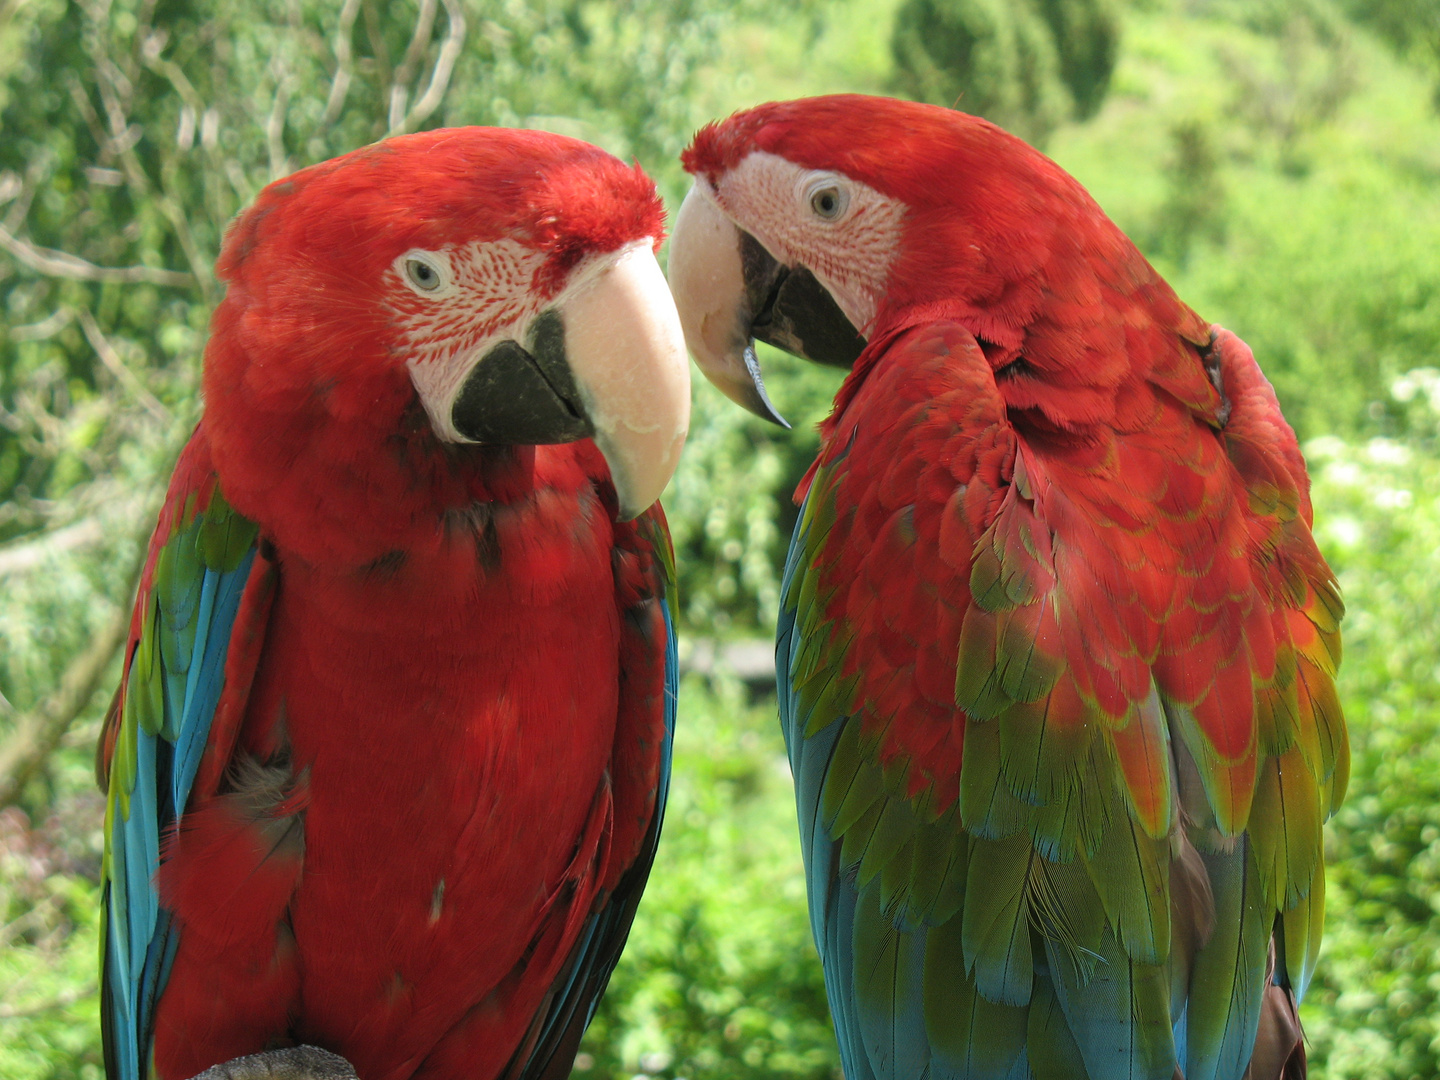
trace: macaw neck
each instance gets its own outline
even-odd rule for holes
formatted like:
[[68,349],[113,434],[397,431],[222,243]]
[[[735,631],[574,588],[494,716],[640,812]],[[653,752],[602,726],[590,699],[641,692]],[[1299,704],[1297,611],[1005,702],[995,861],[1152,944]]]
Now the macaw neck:
[[1004,366],[1007,360],[1019,354],[1024,338],[1023,328],[1012,327],[1009,322],[955,296],[941,299],[898,302],[892,299],[881,304],[869,329],[866,347],[837,392],[831,414],[822,425],[822,437],[827,437],[838,425],[845,412],[875,368],[883,364],[893,342],[907,331],[920,327],[942,323],[957,323],[974,336],[991,364],[992,372]]
[[963,327],[977,340],[1013,423],[1058,437],[1091,438],[1137,425],[1157,391],[1174,398],[1207,422],[1218,426],[1222,402],[1206,370],[1204,355],[1211,337],[1208,325],[1177,296],[1132,246],[1127,265],[1099,271],[1087,264],[1054,274],[1044,291],[1016,288],[980,303],[961,294],[934,300],[884,305],[877,313],[870,342],[836,396],[834,410],[821,431],[828,435],[897,336],[915,327],[951,321]]
[[442,542],[458,520],[477,504],[518,502],[528,497],[547,481],[537,473],[535,447],[448,446],[436,439],[418,402],[404,412],[400,425],[386,432],[367,417],[351,418],[271,415],[240,424],[205,421],[222,489],[233,506],[260,525],[263,535],[286,557],[298,557],[315,566],[347,570],[378,563],[398,551],[418,551]]

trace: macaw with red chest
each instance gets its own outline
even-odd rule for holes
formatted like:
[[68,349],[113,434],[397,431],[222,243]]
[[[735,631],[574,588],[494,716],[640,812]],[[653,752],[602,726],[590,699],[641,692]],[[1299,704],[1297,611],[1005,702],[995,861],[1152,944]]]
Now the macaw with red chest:
[[663,207],[645,174],[582,142],[541,133],[467,127],[391,139],[272,183],[230,229],[217,269],[228,290],[214,317],[204,365],[205,412],[175,471],[139,592],[121,686],[101,740],[100,774],[107,791],[102,1012],[109,1080],[180,1080],[244,1054],[271,1053],[278,1074],[290,1048],[309,1043],[343,1055],[365,1080],[564,1076],[624,942],[653,858],[668,784],[676,673],[672,617],[673,557],[657,498],[675,467],[688,426],[688,371],[677,316],[654,256],[663,234]]
[[825,422],[786,567],[777,651],[781,716],[795,778],[812,919],[847,1080],[1021,1078],[1237,1080],[1303,1076],[1306,1065],[1296,1006],[1316,965],[1323,913],[1322,823],[1344,797],[1349,749],[1333,681],[1340,655],[1338,587],[1312,539],[1308,481],[1295,438],[1247,346],[1188,309],[1077,183],[1049,159],[985,121],[950,110],[878,98],[843,96],[763,105],[703,129],[683,158],[695,181],[672,235],[670,278],[690,346],[706,375],[738,402],[774,420],[750,339],[851,369]]

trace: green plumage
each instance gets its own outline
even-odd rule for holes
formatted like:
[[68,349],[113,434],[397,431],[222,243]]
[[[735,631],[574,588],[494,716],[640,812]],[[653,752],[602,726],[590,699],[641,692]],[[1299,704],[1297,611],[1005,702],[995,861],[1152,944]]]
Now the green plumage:
[[[1333,683],[1340,598],[1309,537],[1301,489],[1280,460],[1242,440],[1228,465],[1208,424],[1182,462],[1155,451],[1135,459],[1174,475],[1137,479],[1134,496],[1105,488],[1118,450],[1067,471],[1063,458],[1021,454],[1000,422],[917,465],[908,446],[873,449],[898,428],[857,426],[834,437],[848,448],[816,468],[800,520],[782,602],[786,720],[804,815],[819,821],[807,865],[825,868],[822,889],[856,894],[853,917],[817,908],[817,919],[849,918],[839,940],[817,923],[817,942],[832,964],[837,940],[849,941],[851,981],[839,998],[879,1080],[920,1075],[924,1054],[905,1043],[920,996],[932,1078],[1009,1076],[1171,1080],[1179,1064],[1188,1080],[1240,1080],[1255,1042],[1272,931],[1282,935],[1285,976],[1298,992],[1313,972],[1323,914],[1322,822],[1343,793],[1349,749]],[[1257,560],[1205,518],[1227,504],[1221,488],[1230,466],[1251,478],[1252,534],[1272,529]],[[963,395],[966,423],[975,424],[994,388],[987,366]],[[903,367],[874,371],[873,401],[903,402]],[[955,372],[966,345],[956,330],[946,368]],[[914,506],[894,506],[900,490],[917,492]],[[943,355],[917,343],[913,357]],[[1097,506],[1068,502],[1089,492]]]
[[1027,1015],[1026,1008],[995,1003],[978,992],[975,979],[967,971],[960,920],[953,919],[928,931],[926,942],[924,980],[924,1018],[933,1053],[937,1061],[962,1075],[1005,1076],[1025,1046]]
[[1033,959],[1029,927],[1030,913],[1027,895],[1033,855],[1027,837],[1016,835],[1003,840],[976,840],[971,844],[965,905],[962,916],[962,938],[967,970],[972,974],[979,994],[995,1004],[1020,1006],[1028,1003],[1031,990]]
[[137,618],[126,653],[124,681],[102,736],[100,770],[107,797],[102,883],[105,911],[102,939],[102,1012],[106,1027],[106,1065],[109,1075],[139,1077],[154,1073],[148,1041],[158,991],[164,985],[173,953],[172,927],[155,887],[161,848],[183,810],[200,767],[223,682],[229,635],[243,594],[258,533],[257,527],[233,511],[220,493],[203,452],[192,441],[178,465],[168,501],[154,535],[136,603]]

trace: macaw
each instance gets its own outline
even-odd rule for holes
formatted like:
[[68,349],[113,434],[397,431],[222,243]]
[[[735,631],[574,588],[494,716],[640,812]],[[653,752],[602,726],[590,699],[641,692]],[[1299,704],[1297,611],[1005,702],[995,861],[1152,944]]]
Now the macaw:
[[1270,387],[1244,342],[1189,309],[1074,179],[1046,157],[988,122],[948,109],[857,95],[761,105],[703,129],[682,158],[695,180],[675,223],[668,272],[690,348],[706,375],[737,402],[774,419],[751,339],[850,370],[823,425],[784,573],[777,650],[780,713],[794,775],[810,913],[847,1080],[1043,1078],[1232,1080],[1304,1075],[1297,1006],[1317,962],[1323,909],[1322,823],[1344,797],[1349,745],[1334,686],[1343,603],[1315,543],[1304,462]]
[[179,1080],[239,1057],[310,1043],[342,1056],[364,1080],[564,1077],[623,945],[654,856],[670,772],[676,682],[672,550],[657,498],[676,465],[689,422],[689,373],[679,321],[654,254],[663,236],[663,206],[645,174],[582,142],[541,132],[462,127],[390,139],[273,182],[229,230],[216,268],[228,291],[214,314],[203,364],[204,414],[177,464],[143,572],[118,694],[104,726],[98,766],[107,793],[102,1013],[109,1080]]

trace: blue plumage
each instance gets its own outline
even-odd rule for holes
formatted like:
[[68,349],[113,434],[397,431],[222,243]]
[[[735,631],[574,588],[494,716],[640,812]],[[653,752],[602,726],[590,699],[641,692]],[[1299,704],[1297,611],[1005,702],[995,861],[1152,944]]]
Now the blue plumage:
[[[865,1048],[855,996],[855,964],[853,931],[858,894],[853,877],[838,872],[838,846],[822,822],[821,795],[836,745],[849,717],[839,717],[809,738],[805,733],[808,720],[801,707],[797,688],[792,679],[793,661],[802,646],[795,608],[782,605],[777,627],[776,673],[780,718],[795,783],[803,860],[807,879],[812,933],[820,954],[845,1077],[849,1080],[876,1080],[876,1074]],[[781,597],[789,595],[804,552],[806,512],[803,507],[787,556],[781,588]]]
[[[107,1072],[112,1080],[145,1080],[151,1070],[140,1049],[149,1045],[155,1005],[165,984],[178,942],[155,888],[162,836],[173,828],[189,797],[224,682],[224,666],[235,618],[254,560],[253,546],[232,566],[209,566],[200,558],[176,557],[174,550],[194,551],[204,514],[170,537],[157,563],[152,601],[140,633],[155,635],[153,652],[135,651],[129,659],[130,697],[148,692],[147,682],[158,674],[141,668],[145,659],[159,665],[164,717],[153,734],[141,724],[131,701],[124,702],[119,739],[134,739],[134,778],[111,775],[111,787],[122,786],[129,814],[119,804],[120,791],[111,791],[112,813],[107,845],[110,871],[104,894],[103,1017],[107,1038]],[[221,500],[211,510],[233,515]]]

